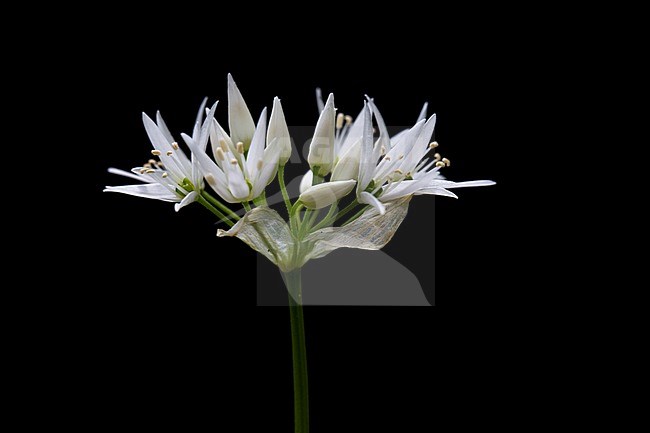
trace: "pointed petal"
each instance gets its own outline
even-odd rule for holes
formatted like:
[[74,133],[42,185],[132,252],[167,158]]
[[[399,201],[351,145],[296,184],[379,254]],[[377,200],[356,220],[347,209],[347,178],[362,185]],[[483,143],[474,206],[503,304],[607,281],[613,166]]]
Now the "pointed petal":
[[168,141],[169,142],[174,142],[174,139],[169,129],[164,121],[160,112],[161,111],[157,111],[156,114],[156,123],[158,126],[160,130]]
[[321,88],[317,87],[316,90],[316,98],[319,115],[323,110],[325,105],[323,101]]
[[342,181],[327,182],[312,186],[309,188],[299,196],[299,200],[309,209],[319,209],[330,205],[348,194],[354,187],[356,181],[352,180],[348,180]]
[[390,136],[387,130],[384,120],[374,102],[371,98],[369,102],[370,107],[378,125],[380,134],[379,138],[375,146],[375,162],[381,154],[381,147],[382,145],[387,153],[390,150],[391,146]]
[[330,94],[317,123],[314,135],[310,144],[308,159],[312,171],[319,176],[324,177],[331,171],[333,163],[334,151],[335,123],[335,118],[334,95]]
[[228,182],[224,172],[222,170],[204,151],[195,146],[195,145],[192,139],[183,134],[183,138],[187,141],[188,137],[192,143],[191,145],[188,143],[192,151],[193,158],[197,160],[201,167],[206,180],[216,193],[229,203],[235,203],[240,201],[235,199],[227,188]]
[[157,183],[150,183],[150,184],[119,186],[107,186],[104,190],[104,192],[116,192],[134,196],[171,202],[175,202],[180,201],[180,197],[177,195],[171,192],[163,186]]
[[425,102],[423,106],[419,115],[416,123],[422,120],[426,119],[427,112],[428,106],[428,102]]
[[299,185],[299,191],[301,194],[307,190],[308,188],[312,186],[313,180],[313,173],[310,169],[302,178]]
[[134,179],[139,181],[144,182],[150,183],[151,182],[147,177],[115,168],[109,168],[108,171],[109,173],[118,175]]
[[357,199],[361,203],[368,204],[374,207],[381,214],[379,215],[384,215],[385,211],[385,205],[379,201],[376,197],[371,194],[367,192],[362,192]]
[[228,74],[228,106],[230,134],[234,144],[240,141],[244,144],[244,149],[248,149],[255,131],[255,124],[251,114],[240,92],[231,75],[232,74]]
[[174,150],[157,125],[143,112],[143,122],[145,129],[154,148],[160,152],[160,159],[168,170],[177,177],[181,179],[188,177],[191,173],[191,166],[187,157],[183,160],[173,157]]
[[424,125],[421,131],[410,150],[406,155],[400,168],[405,173],[413,173],[416,167],[429,150],[428,146],[434,130],[436,122],[436,116],[434,113]]
[[362,109],[352,124],[349,128],[344,140],[340,143],[340,147],[335,150],[335,156],[338,156],[344,154],[350,146],[354,144],[358,139],[362,138],[363,132],[363,120],[364,118]]
[[267,137],[267,147],[274,139],[278,139],[281,152],[279,163],[282,166],[286,165],[292,153],[292,149],[291,140],[280,100],[277,96],[274,100],[272,111],[269,122]]
[[175,204],[174,208],[175,208],[176,213],[177,212],[184,207],[196,201],[199,195],[196,191],[192,191],[182,199],[180,203]]
[[435,187],[427,187],[421,189],[414,193],[416,195],[437,195],[450,197],[458,199],[457,195],[443,188]]
[[253,181],[257,177],[259,169],[258,168],[259,161],[263,159],[264,148],[265,146],[266,124],[266,116],[267,110],[265,106],[262,112],[255,130],[248,153],[246,157],[246,164],[250,180]]
[[358,140],[355,144],[351,146],[345,154],[338,161],[332,173],[331,181],[358,179],[361,154],[361,140]]
[[357,185],[357,196],[366,189],[373,177],[377,162],[372,160],[373,154],[373,140],[372,119],[369,106],[364,103],[364,118],[363,135],[361,147],[359,175],[359,181]]
[[252,199],[256,198],[263,192],[266,187],[274,178],[279,164],[279,160],[281,153],[281,148],[278,140],[274,139],[269,146],[265,149],[263,159],[261,171],[259,170],[257,179],[253,181]]
[[478,180],[472,181],[456,182],[441,180],[434,180],[428,185],[431,187],[457,188],[470,187],[491,186],[496,184],[496,182],[489,180]]

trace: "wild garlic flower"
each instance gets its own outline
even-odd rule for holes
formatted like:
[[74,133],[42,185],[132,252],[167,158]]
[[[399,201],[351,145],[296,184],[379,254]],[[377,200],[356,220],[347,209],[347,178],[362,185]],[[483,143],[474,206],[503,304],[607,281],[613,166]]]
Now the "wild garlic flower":
[[[198,161],[205,175],[205,179],[220,197],[230,203],[247,202],[258,198],[275,176],[281,157],[289,158],[291,146],[286,125],[279,99],[275,100],[268,132],[267,128],[267,109],[263,109],[257,125],[252,122],[252,118],[244,100],[231,75],[228,75],[228,83],[230,136],[214,119],[210,127],[210,139],[214,160],[206,154],[205,146],[201,147],[186,135],[182,135]],[[287,155],[287,144],[290,150]]]
[[[156,123],[143,112],[143,123],[148,136],[154,148],[151,153],[160,160],[151,159],[140,167],[135,167],[129,172],[114,168],[109,168],[109,172],[137,180],[144,183],[134,185],[106,187],[105,192],[116,192],[141,197],[171,202],[176,202],[175,207],[176,211],[195,201],[204,187],[203,174],[193,153],[191,159],[187,157],[173,137],[159,112],[156,113]],[[205,120],[201,122],[207,99],[206,97],[199,109],[193,131],[192,137],[188,137],[196,149],[205,149],[208,141],[209,131],[217,104],[215,103],[209,111]]]

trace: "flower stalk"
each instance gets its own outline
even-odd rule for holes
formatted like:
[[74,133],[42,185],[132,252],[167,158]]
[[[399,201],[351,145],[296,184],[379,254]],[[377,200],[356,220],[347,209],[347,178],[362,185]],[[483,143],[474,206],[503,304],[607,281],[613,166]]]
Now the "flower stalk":
[[283,274],[289,294],[289,304],[291,327],[293,363],[294,397],[294,433],[309,433],[309,427],[308,375],[307,370],[307,359],[302,301],[301,272],[301,268],[297,268]]

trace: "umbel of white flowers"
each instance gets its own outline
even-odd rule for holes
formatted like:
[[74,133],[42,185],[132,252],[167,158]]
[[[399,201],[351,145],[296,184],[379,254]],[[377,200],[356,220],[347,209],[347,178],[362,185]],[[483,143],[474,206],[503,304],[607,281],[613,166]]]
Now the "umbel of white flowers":
[[[109,172],[139,180],[141,184],[124,186],[108,186],[105,191],[174,202],[177,211],[196,200],[232,228],[228,231],[219,230],[219,236],[237,236],[286,271],[302,266],[308,259],[320,257],[339,247],[379,249],[388,242],[405,217],[410,199],[416,195],[440,195],[457,198],[450,188],[494,185],[488,180],[457,182],[446,180],[439,171],[451,163],[435,151],[439,143],[431,140],[436,120],[435,114],[426,119],[426,103],[414,127],[390,137],[386,125],[373,99],[366,97],[362,111],[356,119],[336,112],[333,93],[324,102],[317,88],[317,102],[320,113],[308,153],[309,170],[300,183],[300,196],[293,203],[287,194],[284,179],[284,169],[292,150],[289,132],[280,100],[275,97],[267,126],[267,111],[264,107],[256,125],[236,83],[228,74],[228,133],[214,118],[217,102],[207,111],[205,99],[199,110],[192,135],[180,134],[192,153],[189,158],[173,137],[159,113],[155,122],[143,112],[143,123],[153,147],[153,159],[129,172],[110,167]],[[265,190],[277,175],[288,213],[289,223],[267,205]],[[226,203],[240,203],[247,212],[241,219]],[[340,211],[338,204],[349,195],[351,202]],[[341,218],[353,210],[357,213],[341,224]],[[318,211],[329,206],[329,211],[324,216]],[[206,152],[209,140],[212,157]],[[378,137],[374,136],[374,123],[377,127]],[[212,195],[206,185],[219,196]]]

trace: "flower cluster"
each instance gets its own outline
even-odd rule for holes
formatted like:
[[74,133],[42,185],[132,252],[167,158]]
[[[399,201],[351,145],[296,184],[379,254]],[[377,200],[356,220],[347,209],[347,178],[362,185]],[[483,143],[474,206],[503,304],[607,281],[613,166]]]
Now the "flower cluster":
[[[153,146],[153,159],[129,172],[112,168],[110,172],[139,180],[141,184],[106,187],[107,191],[173,202],[177,211],[190,203],[199,202],[232,228],[228,232],[220,231],[220,235],[237,236],[268,257],[282,269],[300,266],[310,258],[320,257],[333,249],[343,246],[372,249],[382,248],[405,217],[409,199],[415,195],[440,195],[458,198],[450,189],[495,184],[487,180],[456,182],[445,179],[439,172],[451,162],[437,153],[438,142],[431,141],[436,121],[435,114],[426,118],[426,103],[416,124],[411,128],[391,137],[382,116],[373,99],[366,97],[362,111],[356,119],[336,111],[333,93],[324,102],[318,89],[317,100],[320,113],[310,145],[308,159],[310,169],[300,183],[300,196],[292,203],[284,183],[284,168],[292,152],[291,140],[280,99],[274,98],[270,119],[264,108],[256,124],[235,82],[229,74],[228,79],[228,133],[214,118],[217,103],[207,110],[205,100],[201,106],[191,135],[180,134],[191,153],[190,157],[183,151],[158,112],[155,121],[143,113],[144,126]],[[267,205],[265,190],[277,175],[289,216],[289,224]],[[226,204],[240,203],[247,212],[242,219]],[[343,224],[337,222],[346,214],[356,209],[355,215]],[[339,211],[338,204],[349,195],[349,205]],[[320,210],[329,206],[331,210],[319,220]],[[208,141],[212,157],[208,155]],[[375,228],[368,232],[369,224]]]

